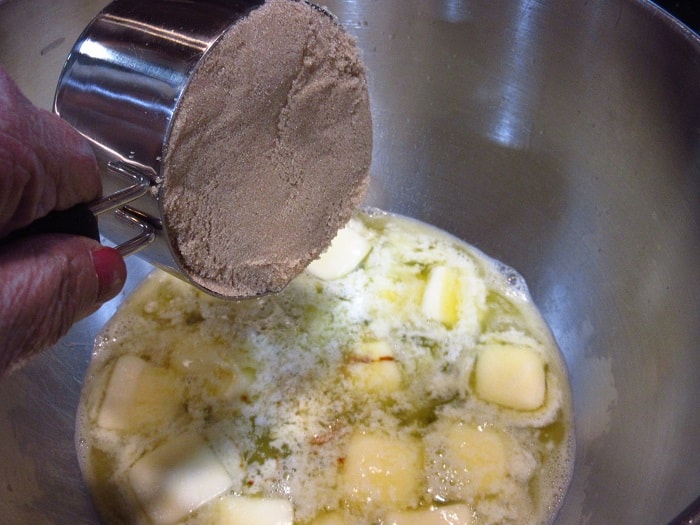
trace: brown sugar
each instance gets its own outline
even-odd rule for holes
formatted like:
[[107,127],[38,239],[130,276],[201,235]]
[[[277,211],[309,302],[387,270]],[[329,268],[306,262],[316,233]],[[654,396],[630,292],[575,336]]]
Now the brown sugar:
[[249,297],[280,290],[322,252],[360,204],[366,192],[372,145],[372,130],[365,72],[354,40],[328,14],[301,0],[270,0],[231,27],[203,58],[183,95],[166,144],[160,193],[166,230],[180,264],[187,276],[205,289],[230,298]]

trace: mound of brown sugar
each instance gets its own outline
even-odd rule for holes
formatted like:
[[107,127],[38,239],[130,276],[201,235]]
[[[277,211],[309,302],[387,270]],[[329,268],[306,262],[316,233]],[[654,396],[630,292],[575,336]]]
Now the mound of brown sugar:
[[202,59],[182,97],[165,149],[160,196],[166,230],[182,269],[194,281],[209,291],[231,298],[249,297],[281,290],[329,245],[337,230],[347,222],[366,194],[372,145],[372,129],[365,71],[353,38],[326,13],[302,0],[269,0],[232,26]]

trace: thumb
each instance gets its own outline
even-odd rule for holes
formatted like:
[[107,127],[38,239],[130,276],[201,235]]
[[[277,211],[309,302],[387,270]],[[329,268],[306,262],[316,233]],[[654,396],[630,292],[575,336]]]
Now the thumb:
[[83,237],[66,235],[41,235],[21,240],[5,246],[0,250],[0,375],[17,367],[35,354],[53,344],[68,331],[72,324],[97,310],[102,303],[116,295],[123,286],[126,276],[126,267],[120,254],[114,249],[101,246],[96,242]]

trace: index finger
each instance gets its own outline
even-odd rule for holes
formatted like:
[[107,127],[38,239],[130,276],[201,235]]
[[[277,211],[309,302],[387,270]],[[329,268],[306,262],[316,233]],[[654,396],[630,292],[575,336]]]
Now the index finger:
[[14,230],[27,225],[51,211],[67,209],[78,203],[89,201],[101,196],[102,188],[94,153],[86,140],[68,124],[55,115],[35,107],[20,91],[12,79],[0,67],[0,237]]

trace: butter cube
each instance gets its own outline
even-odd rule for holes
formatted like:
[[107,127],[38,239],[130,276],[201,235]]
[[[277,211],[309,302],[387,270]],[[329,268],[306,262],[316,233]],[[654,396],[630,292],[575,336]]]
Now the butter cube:
[[373,505],[399,507],[407,507],[417,503],[423,477],[423,451],[421,442],[413,439],[367,433],[356,433],[351,437],[346,453],[342,478],[345,495],[350,502],[361,505]]
[[151,520],[157,524],[167,524],[175,522],[232,487],[232,480],[206,441],[195,432],[188,432],[171,439],[145,455],[134,464],[128,474],[129,481],[134,492]]
[[204,383],[205,392],[214,397],[223,398],[232,398],[240,395],[246,389],[247,381],[234,365],[223,360],[219,353],[220,346],[208,339],[194,344],[175,344],[170,356],[171,366],[184,376],[196,376],[202,379]]
[[307,270],[313,275],[324,280],[333,280],[345,276],[357,268],[371,250],[371,243],[361,232],[361,224],[356,220],[351,220],[349,224],[340,229],[328,248],[315,260],[308,265]]
[[401,371],[398,364],[393,358],[393,351],[390,345],[385,341],[371,341],[362,343],[353,357],[354,361],[348,365],[347,372],[354,386],[362,391],[377,394],[394,392],[400,388],[402,381]]
[[395,361],[375,361],[367,363],[352,363],[346,368],[353,385],[360,391],[377,394],[388,393],[394,392],[401,387],[402,379],[400,368]]
[[537,351],[529,347],[510,344],[490,344],[483,347],[479,352],[475,366],[476,392],[481,399],[510,408],[521,410],[535,410],[545,402],[546,380],[544,364],[541,356]]
[[473,511],[466,504],[453,504],[445,506],[426,509],[388,512],[383,521],[384,525],[476,525]]
[[445,459],[456,478],[460,480],[460,484],[471,488],[482,494],[492,494],[498,492],[501,483],[505,477],[507,468],[507,456],[505,442],[500,433],[492,429],[487,429],[461,424],[451,425],[446,434],[446,446]]
[[437,321],[443,324],[447,327],[451,327],[458,321],[459,313],[460,288],[459,271],[455,268],[441,265],[431,268],[423,295],[421,307],[423,314],[430,319]]
[[166,422],[176,417],[183,409],[180,386],[174,373],[166,369],[155,366],[134,355],[123,355],[115,362],[97,418],[97,424],[105,429],[135,431]]
[[293,525],[293,507],[290,501],[280,498],[271,498],[240,496],[224,496],[214,504],[214,511],[207,521],[207,525]]

